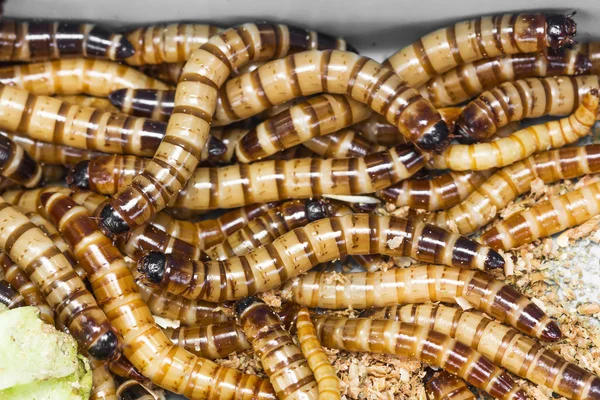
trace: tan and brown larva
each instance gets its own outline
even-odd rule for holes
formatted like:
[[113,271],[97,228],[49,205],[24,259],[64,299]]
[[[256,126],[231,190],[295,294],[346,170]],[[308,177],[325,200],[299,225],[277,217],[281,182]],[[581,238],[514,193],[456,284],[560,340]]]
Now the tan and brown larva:
[[182,327],[174,329],[170,328],[164,330],[166,334],[174,344],[179,346],[201,357],[209,359],[215,359],[224,358],[233,353],[242,352],[252,348],[242,329],[237,325],[230,322],[223,323]]
[[90,357],[89,359],[92,370],[92,390],[89,399],[92,400],[119,400],[116,391],[115,380],[111,375],[105,362],[94,359]]
[[90,107],[98,109],[103,111],[114,112],[119,112],[119,110],[115,107],[112,104],[108,99],[104,98],[82,95],[57,95],[53,97],[68,103],[77,105],[85,107]]
[[469,389],[464,380],[445,371],[435,373],[427,382],[425,386],[427,395],[429,400],[476,400],[475,396]]
[[6,136],[0,135],[0,176],[7,178],[25,187],[29,188],[37,186],[41,181],[43,177],[42,169],[38,163],[26,153],[22,147]]
[[5,305],[8,309],[12,309],[26,306],[27,304],[22,294],[15,288],[5,279],[0,279],[0,304]]
[[359,134],[356,130],[349,128],[324,136],[315,137],[306,141],[301,144],[322,158],[354,158],[363,157],[369,154],[384,151],[387,147],[372,143]]

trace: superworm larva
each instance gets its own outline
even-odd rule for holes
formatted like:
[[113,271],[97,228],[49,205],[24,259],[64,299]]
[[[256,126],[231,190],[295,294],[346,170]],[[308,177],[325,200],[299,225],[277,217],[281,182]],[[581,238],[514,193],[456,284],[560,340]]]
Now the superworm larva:
[[133,89],[129,88],[123,88],[111,92],[108,96],[109,100],[117,109],[126,114],[139,117],[149,118],[160,121],[168,121],[172,113],[174,105],[175,91],[173,90]]
[[412,86],[420,86],[430,79],[459,65],[472,62],[480,59],[519,53],[530,53],[542,51],[548,47],[556,48],[573,43],[573,37],[576,33],[576,23],[568,16],[549,14],[503,14],[505,15],[488,16],[460,22],[445,28],[440,29],[422,37],[414,43],[400,50],[388,58],[384,64],[389,66]]
[[177,85],[178,82],[186,62],[180,62],[178,63],[146,64],[148,65],[139,66],[138,69],[149,76],[156,78],[168,84]]
[[384,151],[386,147],[379,145],[373,144],[359,134],[351,128],[349,129],[343,129],[337,132],[325,136],[315,137],[301,144],[323,158],[355,158],[362,157],[372,153]]
[[390,305],[435,302],[456,303],[458,297],[463,297],[476,309],[484,312],[502,322],[506,322],[526,334],[550,341],[558,341],[561,337],[561,332],[556,323],[552,320],[536,305],[513,288],[480,271],[450,267],[428,265],[404,268],[396,268],[374,273],[366,272],[345,274],[342,282],[337,281],[328,273],[311,272],[288,283],[284,289],[286,297],[303,306],[331,309],[382,307]]
[[445,371],[435,373],[426,383],[426,392],[429,400],[476,400],[475,396],[469,389],[464,380]]
[[0,61],[38,61],[70,57],[92,57],[118,60],[126,58],[134,54],[134,47],[120,34],[114,34],[92,24],[81,24],[69,22],[24,22],[4,19],[0,24]]
[[251,297],[239,301],[235,306],[243,329],[254,350],[255,354],[259,357],[265,373],[267,374],[279,399],[295,399],[316,400],[320,398],[316,380],[313,371],[309,368],[307,360],[290,335],[284,328],[278,315],[261,300]]
[[160,253],[150,253],[141,259],[137,265],[148,283],[188,298],[218,302],[238,299],[274,288],[321,263],[356,254],[381,254],[393,256],[409,256],[421,261],[475,268],[501,268],[505,262],[499,254],[467,238],[449,233],[434,226],[411,220],[365,214],[351,214],[346,216],[321,219],[284,234],[270,243],[242,256],[220,261],[196,262],[188,259]]
[[45,322],[54,326],[54,312],[47,303],[43,295],[36,285],[31,282],[31,281],[24,272],[20,270],[18,266],[6,253],[2,252],[0,255],[0,271],[3,273],[4,279],[22,295],[26,304],[30,306],[34,306],[40,310],[40,318]]
[[215,359],[227,357],[230,354],[247,350],[252,348],[241,328],[237,325],[230,322],[223,323],[183,327],[175,329],[164,329],[165,333],[173,343],[199,356],[210,359]]
[[132,67],[109,61],[78,58],[39,63],[15,65],[0,68],[0,82],[7,85],[22,88],[36,95],[51,95],[55,94],[66,95],[88,94],[92,96],[105,97],[115,90],[123,88],[133,88],[168,89],[169,86],[153,78],[147,76]]
[[266,120],[250,131],[238,142],[236,149],[236,155],[239,162],[246,163],[262,159],[283,150],[302,143],[312,138],[335,132],[366,119],[371,113],[370,108],[364,104],[342,95],[334,95],[325,94],[313,97],[282,112]]
[[413,209],[422,209],[432,211],[449,208],[462,201],[478,188],[494,173],[493,169],[488,171],[474,172],[470,171],[462,172],[458,172],[450,171],[436,176],[430,179],[415,179],[405,180],[377,192],[376,195],[380,198],[399,207],[408,206]]
[[117,349],[117,339],[105,315],[99,308],[94,298],[87,290],[84,284],[63,254],[55,247],[50,239],[24,215],[0,198],[0,220],[3,228],[0,232],[0,247],[11,259],[15,261],[33,283],[41,290],[50,306],[80,344],[92,356],[102,359],[112,356]]
[[464,107],[456,123],[456,133],[480,141],[493,136],[497,130],[510,122],[519,121],[526,118],[534,118],[546,115],[555,116],[561,116],[573,113],[580,105],[585,95],[593,89],[599,90],[599,80],[597,75],[586,75],[588,76],[573,77],[565,76],[545,78],[531,78],[510,82],[506,82],[490,90],[483,93]]
[[9,282],[4,279],[0,279],[0,303],[10,309],[16,308],[23,307],[27,305],[24,298],[18,290],[11,286]]
[[352,127],[352,129],[355,129],[370,142],[388,147],[396,146],[405,143],[407,139],[402,135],[398,135],[398,129],[387,121],[384,116],[374,113],[373,113],[371,117]]
[[92,391],[89,398],[91,400],[119,400],[116,393],[116,388],[114,379],[111,375],[105,362],[94,359],[90,357],[89,359],[92,370]]
[[367,315],[371,318],[391,319],[418,325],[446,334],[475,349],[498,365],[519,376],[528,379],[537,384],[546,386],[558,394],[571,399],[587,399],[591,400],[600,398],[600,378],[572,363],[568,362],[551,351],[546,349],[535,340],[521,334],[514,330],[477,313],[444,306],[426,304],[428,305],[407,305],[402,307],[394,306],[378,310],[366,310]]
[[432,163],[436,169],[449,169],[461,171],[470,170],[480,171],[498,167],[502,167],[523,159],[536,152],[557,148],[574,142],[589,133],[596,120],[599,98],[597,89],[593,89],[586,94],[574,113],[569,116],[556,121],[550,121],[543,124],[535,125],[518,131],[507,137],[496,140],[489,143],[479,143],[468,145],[457,144],[452,145],[441,154],[433,156]]
[[115,107],[112,104],[108,99],[104,98],[90,96],[80,95],[57,95],[53,97],[68,103],[74,104],[85,107],[90,107],[98,109],[103,111],[114,112],[119,112],[119,110]]
[[12,140],[5,136],[0,135],[0,175],[28,188],[37,186],[42,181],[42,170],[37,162],[28,155],[21,146],[17,145]]
[[471,63],[463,64],[443,74],[436,76],[420,87],[420,93],[436,107],[442,107],[461,103],[481,93],[505,82],[514,81],[526,78],[537,77],[569,75],[581,75],[590,72],[592,65],[589,59],[579,51],[561,49],[555,50],[551,49],[535,53],[517,54],[484,59]]
[[524,160],[500,169],[470,195],[467,199],[447,210],[425,216],[427,221],[441,227],[466,235],[474,232],[494,219],[496,215],[517,197],[529,191],[533,182],[537,179],[541,179],[546,184],[562,179],[569,179],[588,174],[600,172],[600,145],[589,145],[580,147],[571,147],[538,153]]
[[374,320],[367,318],[350,318],[329,316],[316,318],[315,323],[320,341],[324,346],[354,352],[359,351],[391,354],[403,357],[415,358],[428,364],[438,366],[451,373],[458,376],[474,386],[485,391],[495,398],[502,399],[527,399],[526,395],[505,371],[497,367],[488,359],[477,351],[445,334],[424,328],[416,325],[386,320]]

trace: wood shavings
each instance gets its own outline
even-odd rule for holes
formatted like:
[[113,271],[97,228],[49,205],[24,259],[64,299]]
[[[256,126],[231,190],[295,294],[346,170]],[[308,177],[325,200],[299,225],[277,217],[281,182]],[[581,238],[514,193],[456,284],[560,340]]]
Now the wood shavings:
[[577,309],[578,313],[584,315],[591,315],[595,314],[600,313],[600,304],[594,303],[587,303],[580,305]]
[[392,251],[393,250],[401,246],[404,240],[404,237],[400,236],[397,236],[393,238],[388,240],[387,243],[388,249],[389,247]]

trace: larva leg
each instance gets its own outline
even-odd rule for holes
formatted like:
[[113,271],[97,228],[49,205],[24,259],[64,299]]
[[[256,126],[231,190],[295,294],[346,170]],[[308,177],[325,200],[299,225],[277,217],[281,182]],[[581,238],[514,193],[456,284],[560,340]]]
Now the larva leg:
[[590,72],[594,74],[600,73],[600,42],[590,42],[586,43],[583,43],[573,46],[573,50],[580,52],[588,57],[591,62],[592,66]]
[[194,262],[187,259],[159,253],[150,253],[141,259],[137,265],[148,282],[191,299],[197,298],[216,302],[238,299],[274,288],[288,280],[305,272],[318,264],[342,258],[347,255],[380,254],[395,256],[408,256],[426,262],[442,263],[474,268],[497,268],[503,266],[504,261],[499,254],[468,239],[416,221],[365,214],[352,214],[347,216],[321,219],[282,235],[270,244],[260,247],[246,255],[221,261]]
[[88,272],[88,277],[96,297],[109,317],[112,324],[123,337],[123,353],[139,371],[159,386],[193,399],[253,398],[259,400],[275,399],[275,395],[269,383],[257,377],[243,374],[235,370],[220,366],[210,361],[196,356],[172,344],[166,336],[154,322],[149,309],[138,294],[133,277],[119,251],[112,245],[111,240],[101,234],[85,209],[63,194],[57,193],[53,194],[47,193],[41,199],[45,208],[65,238],[74,249],[79,262]]
[[164,329],[165,333],[173,343],[201,357],[209,359],[217,359],[226,357],[232,353],[241,352],[252,348],[252,347],[241,328],[229,321],[224,323],[184,327],[173,329]]
[[417,324],[451,336],[477,350],[500,366],[521,377],[549,388],[560,395],[572,399],[600,399],[600,378],[567,361],[541,346],[538,342],[480,314],[441,305],[408,305],[401,307],[393,306],[378,310],[367,310],[371,318],[382,318]]
[[434,266],[419,266],[404,269],[396,268],[374,273],[355,273],[345,274],[343,282],[336,281],[330,273],[310,272],[290,282],[285,286],[283,296],[303,306],[333,309],[384,307],[390,305],[441,301],[455,304],[458,297],[464,297],[473,307],[490,315],[502,322],[506,322],[526,334],[550,341],[558,341],[561,337],[561,332],[557,325],[538,307],[526,297],[511,287],[482,272],[452,267]]
[[80,95],[58,95],[54,97],[62,101],[72,104],[78,105],[84,107],[90,107],[109,112],[119,112],[119,110],[115,107],[112,104],[108,99],[104,98],[90,96]]
[[134,379],[138,381],[146,381],[146,378],[129,362],[125,356],[120,355],[120,357],[114,360],[112,360],[108,363],[108,367],[110,371],[113,375],[127,379]]
[[31,158],[22,148],[6,136],[0,136],[0,175],[9,179],[21,185],[29,188],[37,186],[40,182],[42,178],[42,170],[36,161]]
[[476,400],[475,395],[470,391],[465,382],[465,381],[445,371],[442,371],[434,374],[426,383],[426,392],[429,400]]
[[593,89],[584,96],[582,102],[571,116],[559,120],[533,126],[518,131],[507,137],[499,139],[490,143],[480,143],[469,145],[452,145],[441,154],[432,156],[432,165],[438,169],[450,169],[459,171],[472,170],[479,171],[509,165],[526,157],[536,152],[554,148],[558,148],[571,143],[588,134],[595,123],[598,112],[598,89]]
[[260,359],[264,370],[270,380],[279,399],[316,399],[320,398],[315,377],[300,349],[295,345],[291,336],[284,328],[278,315],[259,299],[250,297],[237,303],[236,308],[242,327],[256,354]]
[[507,373],[497,367],[489,360],[475,350],[441,333],[426,329],[417,325],[385,320],[373,320],[366,318],[355,319],[340,317],[321,317],[316,319],[315,324],[320,341],[324,346],[349,351],[358,351],[391,354],[404,357],[415,358],[428,364],[438,366],[453,374],[458,376],[474,386],[485,391],[495,398],[504,399],[526,399],[525,394]]
[[424,98],[428,99],[435,107],[442,107],[459,104],[483,92],[506,82],[535,77],[571,75],[582,75],[590,72],[592,65],[589,59],[579,51],[562,49],[550,50],[535,53],[519,54],[483,59],[472,63],[462,64],[447,72],[432,78],[419,89]]
[[412,86],[420,86],[430,79],[455,67],[460,64],[469,63],[480,59],[519,53],[529,53],[543,51],[548,47],[557,48],[573,42],[572,38],[576,33],[576,23],[567,16],[548,14],[506,14],[501,15],[482,17],[471,20],[459,22],[446,28],[440,29],[422,37],[414,43],[400,50],[388,58],[384,64],[389,66]]
[[303,145],[323,158],[355,158],[362,157],[372,153],[384,151],[386,147],[379,145],[373,144],[352,129],[344,129],[325,136],[315,137],[303,143]]
[[438,175],[430,179],[419,179],[405,180],[394,185],[377,192],[377,196],[385,201],[393,204],[399,207],[408,206],[412,209],[422,209],[432,211],[449,208],[460,202],[466,198],[479,187],[493,174],[493,170],[477,172],[465,171],[467,172],[454,172],[452,171]]
[[12,309],[26,306],[27,304],[22,294],[16,289],[7,281],[4,279],[0,279],[0,303],[7,307],[7,308]]
[[526,118],[534,118],[546,115],[559,116],[574,113],[588,91],[599,89],[599,81],[596,75],[578,77],[570,77],[532,78],[504,83],[491,90],[485,92],[465,106],[456,124],[456,132],[462,136],[479,141],[489,138],[495,134],[499,128],[506,126],[510,122],[520,121]]
[[124,59],[133,55],[135,50],[129,41],[120,34],[113,34],[99,27],[89,24],[80,24],[68,22],[20,22],[4,19],[0,24],[0,40],[2,44],[0,51],[0,61],[40,61],[60,58],[75,57],[91,57],[118,60]]
[[90,400],[118,400],[119,398],[116,393],[116,388],[114,379],[111,375],[106,364],[102,361],[96,360],[92,358],[89,358],[92,369],[92,391],[90,394]]

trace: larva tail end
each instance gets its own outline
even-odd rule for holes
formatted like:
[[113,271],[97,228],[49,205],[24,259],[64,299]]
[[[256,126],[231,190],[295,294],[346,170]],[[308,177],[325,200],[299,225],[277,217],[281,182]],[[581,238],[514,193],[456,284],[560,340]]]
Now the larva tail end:
[[127,58],[133,56],[135,53],[135,49],[131,43],[124,37],[122,37],[119,42],[119,44],[116,50],[115,56],[117,60],[119,60]]
[[505,260],[504,259],[499,253],[494,250],[490,249],[486,255],[486,259],[484,263],[484,266],[486,270],[494,269],[503,268],[505,264]]
[[298,312],[302,307],[292,302],[286,302],[282,307],[281,311],[278,313],[281,320],[286,330],[293,334],[295,331],[296,325],[296,321],[298,316]]
[[308,200],[305,206],[305,210],[308,220],[312,222],[313,221],[325,218],[330,214],[327,206],[323,201],[319,200]]
[[164,277],[166,269],[167,260],[165,254],[158,252],[150,252],[141,258],[138,263],[138,271],[143,274],[149,282],[156,284],[160,284]]
[[417,146],[422,149],[429,152],[442,152],[448,146],[450,142],[449,131],[448,127],[445,121],[441,120],[431,128],[422,135],[416,142]]
[[77,163],[69,172],[66,179],[67,183],[70,187],[76,187],[82,189],[90,189],[89,180],[89,165],[90,161],[86,160]]
[[567,15],[549,15],[546,20],[547,43],[550,48],[558,48],[573,43],[573,38],[577,32],[577,23],[571,18],[574,14],[574,13]]
[[123,219],[117,212],[111,204],[106,204],[102,209],[99,214],[100,221],[99,221],[98,225],[101,231],[106,235],[112,238],[118,235],[126,233],[130,229],[126,222]]
[[118,354],[118,340],[116,335],[113,331],[109,331],[99,337],[93,345],[88,348],[88,351],[90,355],[100,360],[108,359]]
[[540,339],[550,342],[554,342],[558,341],[562,339],[562,333],[556,322],[550,321],[544,328],[540,336]]
[[127,87],[123,89],[119,89],[112,92],[108,95],[108,98],[111,103],[117,108],[121,110],[123,106],[127,91]]
[[227,152],[227,146],[219,139],[213,136],[210,136],[207,144],[208,152],[208,160],[217,159],[221,156]]
[[248,297],[238,301],[235,305],[235,310],[237,315],[240,316],[249,308],[253,305],[259,303],[264,303],[262,300],[257,297],[251,296],[249,297]]

